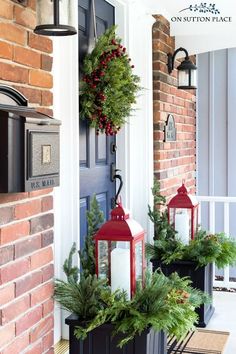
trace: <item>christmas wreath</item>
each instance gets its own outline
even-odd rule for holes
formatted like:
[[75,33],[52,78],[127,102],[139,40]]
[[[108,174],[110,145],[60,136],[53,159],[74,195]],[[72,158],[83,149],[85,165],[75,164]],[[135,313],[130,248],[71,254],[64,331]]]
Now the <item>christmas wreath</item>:
[[140,88],[139,84],[140,78],[132,73],[132,69],[134,68],[124,46],[121,45],[121,39],[116,36],[115,31],[116,27],[114,26],[109,29],[101,36],[97,40],[95,47],[92,52],[85,57],[82,72],[83,74],[80,86],[80,117],[84,120],[88,120],[90,126],[95,128],[98,135],[101,132],[107,135],[113,135],[117,133],[125,122],[126,118],[131,114],[132,106],[136,101],[136,94]]

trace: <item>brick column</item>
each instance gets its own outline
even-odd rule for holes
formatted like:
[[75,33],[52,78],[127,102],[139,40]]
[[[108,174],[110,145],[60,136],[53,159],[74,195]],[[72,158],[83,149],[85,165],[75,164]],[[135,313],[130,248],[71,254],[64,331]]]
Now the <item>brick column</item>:
[[[173,53],[176,48],[174,38],[170,36],[170,26],[168,21],[162,16],[155,16],[156,22],[153,27],[153,74],[154,96],[154,171],[156,178],[160,181],[162,193],[168,197],[175,194],[183,179],[184,179],[188,188],[193,192],[195,191],[196,148],[196,113],[195,109],[196,95],[195,90],[183,90],[177,89],[177,70],[175,70],[169,75],[167,69],[167,52]],[[168,114],[172,114],[175,120],[177,131],[177,138],[175,142],[163,142],[164,138],[164,128]],[[177,66],[178,62],[174,65]]]
[[[34,354],[53,353],[53,302],[52,298],[54,269],[53,264],[53,204],[52,189],[28,193],[12,194],[0,194],[0,354],[30,353]],[[12,86],[24,94],[29,100],[29,105],[51,115],[52,113],[53,96],[51,91],[53,84],[53,80],[51,72],[52,64],[52,41],[48,38],[35,35],[32,31],[36,24],[36,0],[27,0],[27,6],[21,5],[15,1],[5,0],[0,0],[0,83]]]

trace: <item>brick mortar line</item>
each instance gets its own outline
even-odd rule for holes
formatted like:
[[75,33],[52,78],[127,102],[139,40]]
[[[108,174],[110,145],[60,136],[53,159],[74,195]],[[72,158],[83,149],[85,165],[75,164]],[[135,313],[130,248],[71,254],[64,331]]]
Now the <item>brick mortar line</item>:
[[[20,83],[14,83],[14,86],[19,86],[25,88],[32,88],[32,86],[28,84]],[[41,91],[47,91],[52,93],[52,89],[46,88],[36,87],[38,88],[34,90]],[[53,105],[50,106],[51,107],[53,107]],[[46,106],[48,107],[50,107],[48,106]]]
[[[160,38],[154,38],[153,34],[152,37],[152,42],[156,44],[158,42],[164,45],[169,48],[173,51],[174,51],[173,45],[169,44],[166,42],[165,42]],[[167,35],[163,32],[161,31],[159,32],[165,34],[167,38],[169,38],[171,37]],[[155,49],[154,54],[156,51]],[[161,49],[160,52],[162,52]]]
[[[195,103],[194,101],[193,101],[189,98],[184,98],[180,96],[178,96],[173,93],[167,92],[161,89],[153,89],[153,93],[161,93],[165,94],[169,96],[173,96],[186,102]],[[162,83],[168,86],[168,87],[173,88],[173,85],[167,84],[166,82],[166,84],[162,81],[160,80],[155,80],[155,83],[158,82]],[[177,89],[178,89],[177,85],[176,88]]]
[[[45,285],[53,281],[53,277],[45,282],[40,283],[37,287],[33,288],[17,297],[13,297],[15,298],[11,301],[1,306],[0,307],[0,311],[3,310],[5,310],[9,305],[13,305],[28,295],[31,297],[31,292],[35,290],[41,286],[39,285]],[[22,316],[22,312],[21,314],[12,320],[8,322],[2,326],[0,326],[0,328],[12,322],[15,322],[18,318]],[[38,304],[31,307],[30,305],[30,307],[27,311],[30,309],[35,308],[33,307],[38,306]],[[41,303],[48,301],[46,300]]]
[[[11,301],[7,303],[0,307],[0,311],[3,310],[10,305],[13,305],[18,301],[22,299],[28,295],[30,295],[30,304],[31,302],[31,292],[36,290],[43,286],[48,284],[50,283],[54,283],[53,278],[52,278],[44,282],[43,282],[39,284],[35,287],[17,297],[16,297]],[[25,313],[38,306],[44,303],[49,299],[52,299],[51,298],[50,296],[48,299],[44,300],[42,301],[44,302],[35,305],[31,307],[30,305],[29,309],[25,312],[24,311],[23,315],[25,315]],[[17,319],[22,316],[22,314],[22,313],[14,319],[10,321],[5,324],[6,325],[12,322],[16,322]]]
[[[10,202],[4,203],[1,204],[1,193],[0,196],[0,211],[1,209],[1,205],[7,206],[11,206],[14,205],[14,206],[19,204],[23,204],[29,201],[33,201],[44,198],[46,196],[53,196],[53,191],[46,194],[43,194],[38,196],[32,197],[27,196],[25,199],[21,199]],[[25,193],[29,193],[31,192],[27,192]],[[26,192],[21,192],[24,193]],[[18,194],[17,192],[16,194]]]
[[[170,111],[168,110],[169,111],[158,110],[154,110],[154,113],[157,112],[170,114],[177,115],[181,117],[189,118],[193,119],[195,118],[191,116],[187,116],[182,114],[171,112],[171,109]],[[165,122],[167,120],[165,119],[163,120],[159,120],[155,123],[161,122]],[[196,124],[195,125],[196,127]]]
[[[34,325],[34,326],[27,329],[21,333],[17,336],[16,333],[16,325],[15,328],[15,336],[12,340],[2,347],[0,349],[1,351],[4,350],[16,340],[19,338],[23,337],[26,334],[27,330],[30,337],[30,333],[31,329],[37,328],[35,327],[43,321],[41,320],[47,319],[53,312],[50,313],[50,314],[45,317],[42,317],[42,319]],[[50,329],[48,332],[47,331],[43,337],[41,337],[34,342],[32,343],[29,342],[29,345],[25,348],[21,354],[26,353],[28,352],[30,348],[34,346],[38,343],[42,342],[42,338],[46,336],[49,332],[53,331],[53,329]],[[11,321],[6,324],[7,325],[15,321]],[[36,308],[40,306],[41,305],[34,307]],[[19,315],[17,318],[19,319]],[[24,315],[26,313],[25,311]]]
[[[158,99],[153,99],[154,103],[160,103],[158,102],[162,103],[171,105],[171,106],[183,108],[196,112],[196,110],[195,109],[186,107],[176,103],[176,104],[165,101]],[[195,104],[196,103],[192,101],[185,99],[187,100],[178,97],[178,99],[182,100],[188,103],[189,104],[193,104],[193,103]],[[169,95],[171,97],[177,97],[173,94],[168,94],[166,95]],[[166,94],[165,92],[160,91],[158,92],[154,92],[157,93],[162,93]],[[158,111],[163,112],[165,113],[166,112],[162,110],[158,110]],[[186,115],[184,116],[189,117],[189,115]],[[177,115],[182,115],[180,114],[179,114]],[[155,108],[154,111],[155,113]]]
[[[33,89],[37,89],[42,91],[46,91],[45,90],[52,92],[50,93],[53,93],[52,89],[44,87],[37,86],[33,86],[28,84],[22,83],[17,83],[18,85],[14,82],[13,81],[5,80],[1,79],[1,84],[5,84],[9,86],[9,84],[11,85],[18,86],[23,86],[24,88]],[[52,108],[53,106],[54,105],[48,106],[44,106],[36,103],[35,105],[37,105],[41,108]],[[29,103],[29,107],[33,107],[31,106],[35,104],[30,102]]]
[[[13,18],[11,19],[6,18],[2,17],[0,17],[1,21],[1,23],[12,24],[18,28],[25,30],[27,33],[28,31],[33,33],[34,29],[29,28],[31,27],[25,26],[21,24],[16,21],[15,12],[13,8]],[[35,10],[34,10],[28,6],[24,6],[16,3],[14,3],[14,6],[19,7],[24,9],[28,9],[34,16],[35,14],[35,16],[37,20],[37,15]]]
[[[154,160],[155,163],[159,162],[157,163],[162,162],[160,163],[164,162],[164,163],[172,161],[177,161],[182,158],[189,158],[190,156],[193,157],[192,155],[186,155],[176,158],[172,158],[165,160]],[[190,164],[188,163],[184,163],[186,164],[182,164],[179,166],[171,166],[171,168],[176,167],[180,167],[185,166]],[[165,168],[164,170],[166,170]]]
[[[38,233],[23,237],[10,243],[5,244],[1,246],[0,245],[0,250],[6,247],[10,247],[29,240],[36,237],[37,236],[41,236],[41,239],[43,233],[51,231],[54,231],[54,228],[50,228]],[[17,257],[0,266],[0,269],[13,263],[25,258],[30,257],[41,250],[43,250],[50,246],[52,246],[53,248],[54,242],[54,241],[48,245],[44,246],[42,246],[42,241],[41,243],[41,247],[37,249],[23,255],[19,257]],[[14,252],[13,254],[15,258],[15,246],[14,248]]]
[[[28,350],[32,350],[32,348],[36,346],[41,343],[42,343],[42,338],[39,338],[38,340],[32,343],[28,343],[30,344],[20,353],[22,354],[26,354],[30,351]],[[44,350],[41,354],[46,354],[50,348],[48,350],[47,348],[45,352]]]
[[[47,229],[40,232],[29,235],[24,236],[14,241],[5,244],[0,246],[0,250],[6,247],[14,246],[24,241],[27,241],[35,237],[41,235],[41,237],[43,233],[51,231],[54,231],[54,226],[52,227]],[[53,245],[54,244],[54,240],[51,244],[47,245],[29,253],[19,257],[13,259],[6,263],[1,265],[0,268],[0,269],[6,265],[9,265],[10,263],[15,262],[23,258],[26,258],[34,254],[40,250],[41,250]],[[14,250],[14,257],[15,255],[15,248]]]
[[[54,209],[54,208],[47,211],[38,213],[39,214],[35,214],[31,216],[28,216],[28,217],[16,220],[14,220],[6,224],[4,224],[0,226],[0,231],[3,228],[10,226],[27,221],[31,221],[33,219],[37,217],[42,216],[49,214],[54,214]],[[1,208],[0,210],[1,212]]]
[[[161,142],[165,144],[172,144],[170,145],[171,147],[169,151],[171,152],[181,149],[185,150],[187,149],[196,148],[196,146],[192,147],[188,146],[190,147],[183,147],[185,148],[181,147],[182,148],[178,147],[176,150],[176,147],[173,147],[173,143],[171,142],[164,142],[163,140],[159,139],[154,142],[154,147],[156,143],[160,143]],[[191,142],[191,143],[195,142],[196,144],[196,140],[193,141],[192,139],[190,140],[182,140],[180,141],[179,139],[178,143],[187,143]],[[161,149],[159,148],[155,150],[158,150],[154,152],[161,151],[167,151],[167,150],[163,148]]]
[[[41,68],[30,66],[26,66],[28,65],[24,64],[14,61],[14,58],[13,60],[4,58],[0,58],[1,59],[1,63],[11,64],[11,66],[14,66],[18,68],[25,69],[30,71],[31,70],[38,71],[42,71],[42,72],[50,74],[52,77],[52,71],[48,71],[43,69],[40,67]],[[19,82],[18,84],[20,84]],[[15,85],[15,82],[14,83]]]
[[[43,51],[36,48],[32,47],[27,43],[27,45],[23,45],[19,43],[3,38],[0,37],[0,41],[4,43],[10,44],[13,50],[12,53],[13,54],[16,47],[18,48],[27,49],[35,53],[48,56],[52,58],[53,58],[53,53]],[[11,59],[1,58],[1,60],[9,60]],[[14,61],[14,60],[10,62],[13,63]],[[13,56],[12,60],[15,57]],[[16,63],[18,63],[17,61]],[[21,65],[23,65],[22,63]]]
[[[161,172],[167,172],[172,171],[176,169],[180,168],[180,169],[185,167],[188,166],[195,165],[195,163],[193,162],[190,163],[181,165],[182,166],[171,166],[165,169],[161,168],[163,169],[156,169],[156,171]],[[156,161],[154,162],[158,162],[160,161]],[[168,178],[167,176],[166,178]]]
[[[12,47],[16,47],[16,46],[24,49],[28,49],[31,50],[36,53],[49,56],[49,57],[53,58],[53,52],[46,52],[30,46],[27,41],[26,45],[22,45],[22,44],[12,41],[9,40],[4,38],[0,38],[1,43],[2,42],[6,42],[8,44],[12,45]],[[9,60],[5,58],[0,58],[1,60],[6,59],[4,60]],[[14,63],[14,60],[10,62],[13,63]],[[48,70],[49,74],[51,71],[49,72]]]
[[[13,284],[15,288],[15,285],[16,281],[24,279],[25,277],[29,275],[29,273],[32,275],[34,275],[39,272],[39,270],[49,265],[54,265],[54,260],[47,263],[40,268],[37,268],[23,275],[8,282],[1,285],[0,284],[0,289],[3,288],[7,287],[12,284]],[[55,279],[54,278],[54,277],[49,280],[45,281],[47,282],[42,282],[36,286],[22,294],[23,296],[40,287],[40,285],[45,284],[51,280]],[[16,296],[16,294],[15,294],[14,295],[14,299],[13,299],[9,302],[3,305],[4,306],[8,304],[9,304],[16,299],[17,299],[22,296]],[[14,294],[15,292],[15,290],[14,288]],[[51,247],[53,246],[51,245],[50,245]],[[47,247],[49,247],[48,245]]]
[[9,243],[5,244],[1,246],[0,245],[0,249],[6,246],[16,245],[17,244],[23,241],[26,241],[32,238],[42,234],[48,231],[52,231],[54,230],[54,226],[52,227],[51,227],[45,230],[39,231],[39,232],[24,236],[20,237],[22,238],[16,239],[16,240]]
[[[171,97],[174,97],[188,103],[195,104],[195,102],[190,100],[191,99],[185,99],[181,97],[179,97],[174,94],[168,93],[164,91],[160,90],[156,90],[152,92],[155,94],[162,93],[167,95]],[[166,103],[172,105],[173,105],[173,103],[171,103],[161,100],[157,99],[153,99],[154,103],[157,102]],[[183,107],[187,108],[187,107],[179,105],[180,104],[174,104],[175,106],[179,107]],[[194,110],[193,108],[192,110]]]
[[[4,283],[0,285],[0,289],[1,287],[5,288],[4,287],[23,279],[29,275],[34,273],[34,272],[38,271],[43,268],[51,264],[54,265],[54,261],[55,261],[54,259],[48,263],[45,264],[40,266],[32,271],[31,269],[27,272],[19,277],[16,278]],[[54,255],[54,253],[53,244],[49,246],[51,246],[53,253],[53,257]],[[28,258],[32,255],[29,255],[24,258]],[[43,249],[49,248],[50,247],[48,246],[44,248]],[[38,287],[32,288],[35,289],[40,286],[36,286]],[[45,283],[41,283],[39,284],[43,284]],[[25,294],[28,293],[27,291]],[[11,263],[10,261],[9,263]],[[53,279],[52,277],[51,279]],[[18,298],[17,296],[16,298]],[[8,266],[8,263],[7,264]]]

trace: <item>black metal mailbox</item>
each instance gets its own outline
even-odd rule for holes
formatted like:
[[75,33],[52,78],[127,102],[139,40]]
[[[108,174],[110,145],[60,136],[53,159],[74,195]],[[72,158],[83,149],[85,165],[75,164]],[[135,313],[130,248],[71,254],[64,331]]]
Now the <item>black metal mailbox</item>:
[[38,112],[33,108],[18,106],[0,104],[0,193],[11,193],[24,192],[58,186],[59,182],[60,139],[59,135],[60,121]]

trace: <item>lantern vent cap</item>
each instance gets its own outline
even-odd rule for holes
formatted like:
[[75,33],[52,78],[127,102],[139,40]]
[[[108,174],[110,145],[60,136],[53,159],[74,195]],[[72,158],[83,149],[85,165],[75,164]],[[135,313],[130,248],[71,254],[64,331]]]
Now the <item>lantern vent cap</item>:
[[111,213],[111,219],[114,221],[118,220],[116,221],[126,220],[130,218],[129,211],[127,209],[123,208],[122,204],[120,203],[118,203],[117,207],[112,210]]
[[177,191],[179,195],[180,194],[186,194],[187,195],[189,193],[183,181],[181,188],[180,186]]
[[189,194],[189,192],[186,187],[184,182],[183,182],[181,187],[178,188],[177,193],[169,202],[168,205],[169,208],[182,208],[184,207],[189,208],[197,206],[198,204],[197,198],[194,196]]
[[131,241],[132,240],[140,237],[140,235],[144,235],[144,231],[142,227],[138,222],[131,218],[129,211],[123,208],[122,204],[119,203],[116,208],[111,211],[111,219],[103,224],[95,235],[95,239],[112,240],[114,236],[115,239]]

